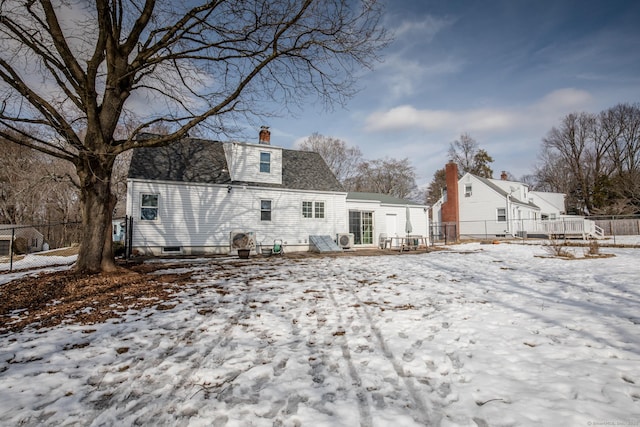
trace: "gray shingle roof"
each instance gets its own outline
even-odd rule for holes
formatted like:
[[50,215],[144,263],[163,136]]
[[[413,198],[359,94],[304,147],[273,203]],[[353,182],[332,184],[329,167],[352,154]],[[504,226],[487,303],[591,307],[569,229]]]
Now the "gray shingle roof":
[[[496,185],[488,179],[480,176],[472,175],[500,194],[501,196],[505,197],[510,193],[508,193],[498,186]],[[540,208],[532,202],[526,201],[522,201],[512,195],[511,196],[511,201],[517,203],[524,205],[527,205],[534,208]]]
[[332,191],[343,192],[344,190],[322,158],[319,153],[282,149],[283,158],[282,185],[257,182],[232,182],[229,173],[223,146],[224,142],[188,138],[163,147],[141,148],[135,149],[131,161],[128,178],[137,179],[216,184],[243,184],[268,187],[316,191]]
[[343,187],[336,178],[322,157],[316,152],[302,151],[283,149],[283,188],[306,190],[328,191],[345,192]]
[[377,201],[387,204],[405,205],[420,206],[425,206],[421,204],[410,200],[398,198],[390,195],[384,194],[365,192],[349,192],[347,195],[347,200]]
[[140,179],[199,183],[222,184],[231,183],[222,143],[218,141],[210,141],[195,139],[185,139],[163,147],[148,147],[134,149],[129,171],[128,177]]

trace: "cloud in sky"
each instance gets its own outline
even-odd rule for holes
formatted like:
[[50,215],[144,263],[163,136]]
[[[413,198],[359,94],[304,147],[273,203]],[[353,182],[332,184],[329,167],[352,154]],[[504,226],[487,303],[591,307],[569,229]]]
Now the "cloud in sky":
[[409,105],[402,105],[383,111],[376,111],[367,116],[365,130],[370,131],[400,131],[414,129],[433,131],[453,129],[470,132],[497,132],[516,131],[523,128],[535,127],[548,124],[548,120],[557,120],[559,114],[574,109],[578,110],[587,106],[592,101],[592,96],[586,91],[568,88],[554,91],[532,104],[520,107],[510,106],[501,109],[487,108],[460,110],[442,110],[422,109]]
[[402,20],[398,27],[393,32],[397,39],[408,38],[418,40],[422,43],[428,43],[432,41],[438,33],[439,33],[444,29],[450,27],[455,22],[455,18],[449,17],[440,17],[427,14],[427,15],[414,19]]

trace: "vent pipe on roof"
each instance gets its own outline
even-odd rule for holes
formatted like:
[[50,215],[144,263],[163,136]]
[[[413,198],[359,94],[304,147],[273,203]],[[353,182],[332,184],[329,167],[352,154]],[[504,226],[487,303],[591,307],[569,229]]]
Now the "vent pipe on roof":
[[506,171],[502,171],[501,176],[500,176],[502,181],[503,179],[504,181],[508,180],[508,176]]
[[261,128],[259,132],[259,143],[261,144],[270,145],[270,134],[269,127],[267,126],[261,126]]

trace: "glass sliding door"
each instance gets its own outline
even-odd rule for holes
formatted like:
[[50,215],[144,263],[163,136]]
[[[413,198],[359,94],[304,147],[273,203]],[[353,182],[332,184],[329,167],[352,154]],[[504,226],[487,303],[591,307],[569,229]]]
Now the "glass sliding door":
[[349,211],[349,232],[354,235],[354,242],[356,245],[373,244],[373,212],[367,211],[353,211]]

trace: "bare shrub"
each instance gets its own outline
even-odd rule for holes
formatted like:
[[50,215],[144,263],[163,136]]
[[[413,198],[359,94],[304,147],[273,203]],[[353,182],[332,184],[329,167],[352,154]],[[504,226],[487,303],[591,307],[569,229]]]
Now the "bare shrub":
[[600,248],[599,244],[596,240],[592,240],[589,244],[585,250],[585,256],[599,256],[600,254]]
[[569,258],[574,258],[575,254],[569,251],[564,244],[562,244],[556,240],[552,239],[547,244],[543,246],[546,251],[552,256],[556,257]]

